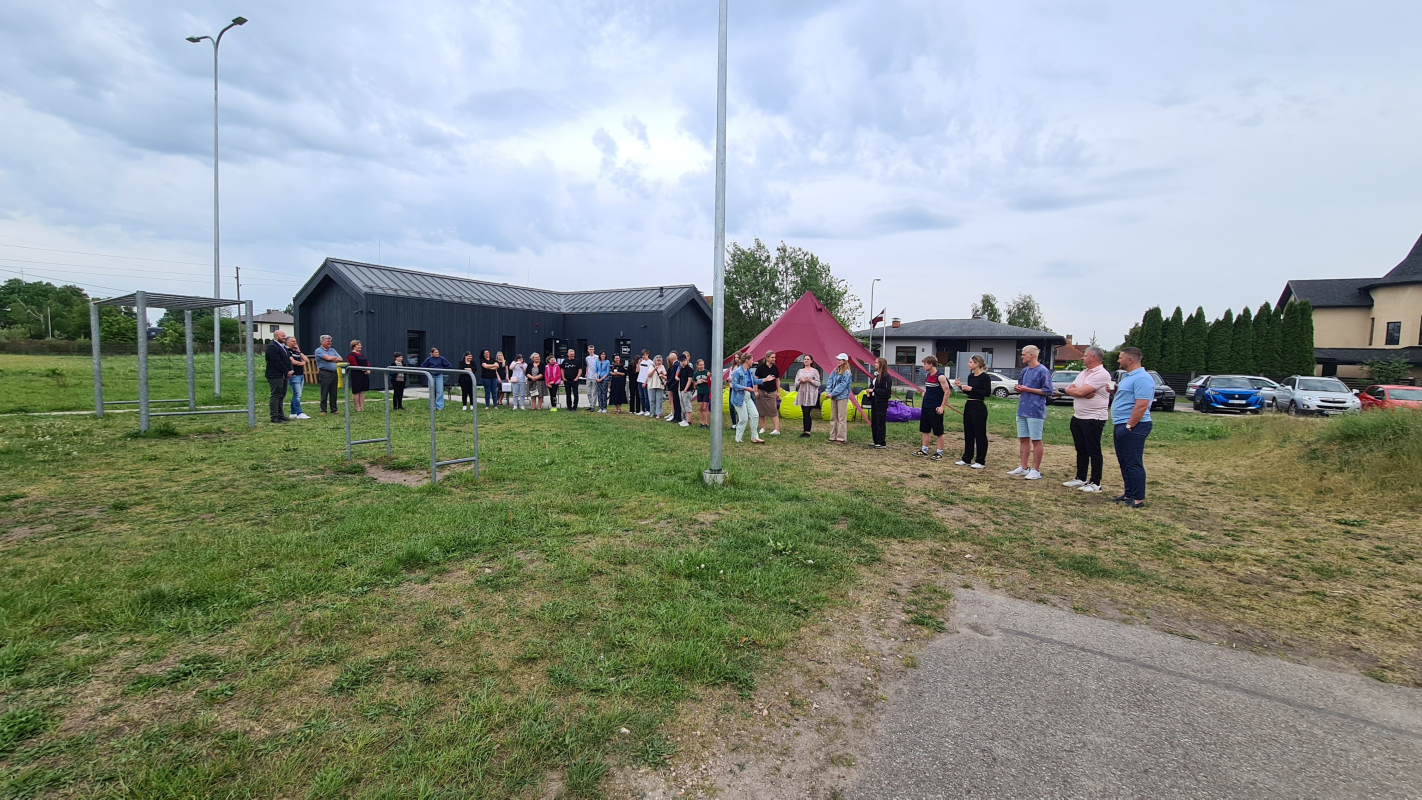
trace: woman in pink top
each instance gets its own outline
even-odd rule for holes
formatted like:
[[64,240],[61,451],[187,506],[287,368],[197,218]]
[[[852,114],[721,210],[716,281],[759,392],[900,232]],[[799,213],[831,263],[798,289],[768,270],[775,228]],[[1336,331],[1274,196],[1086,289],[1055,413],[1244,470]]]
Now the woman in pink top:
[[562,379],[561,367],[557,358],[551,352],[546,359],[544,369],[544,377],[549,399],[549,411],[556,411],[557,391]]
[[1110,373],[1103,367],[1104,353],[1099,347],[1091,346],[1084,352],[1083,361],[1086,368],[1061,392],[1073,398],[1074,409],[1070,427],[1077,455],[1077,470],[1075,478],[1062,485],[1091,493],[1099,493],[1103,464],[1101,437],[1109,415],[1110,387]]

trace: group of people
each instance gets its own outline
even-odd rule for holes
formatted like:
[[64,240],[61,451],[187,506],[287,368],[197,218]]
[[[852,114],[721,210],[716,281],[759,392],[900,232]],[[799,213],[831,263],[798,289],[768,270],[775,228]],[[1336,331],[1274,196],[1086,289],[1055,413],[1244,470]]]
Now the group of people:
[[[743,353],[733,357],[734,367],[730,375],[729,403],[736,442],[742,442],[745,431],[750,429],[750,443],[763,444],[767,441],[760,436],[770,427],[769,435],[780,435],[781,373],[776,364],[777,355],[770,350],[759,363],[751,353]],[[813,417],[820,413],[824,396],[830,400],[831,414],[829,442],[847,445],[848,423],[847,413],[851,389],[850,363],[847,354],[841,353],[836,356],[837,365],[822,378],[810,355],[805,354],[792,382],[796,405],[800,407],[803,424],[802,437],[811,437]]]
[[[1076,475],[1063,486],[1091,493],[1100,493],[1103,467],[1102,435],[1108,421],[1112,422],[1114,447],[1125,489],[1115,501],[1137,509],[1144,505],[1146,478],[1143,455],[1145,441],[1152,428],[1150,406],[1154,398],[1154,381],[1141,365],[1141,352],[1135,347],[1122,348],[1119,358],[1123,377],[1113,390],[1111,375],[1103,365],[1105,354],[1098,346],[1087,347],[1083,360],[1085,367],[1071,384],[1060,390],[1053,387],[1051,371],[1039,361],[1039,349],[1031,344],[1020,351],[1024,367],[1013,390],[1018,394],[1016,429],[1019,445],[1019,464],[1007,474],[1030,480],[1040,480],[1047,400],[1057,394],[1072,398],[1074,407],[1070,428],[1076,453]],[[955,465],[984,470],[987,451],[987,399],[993,390],[983,357],[972,355],[968,379],[948,381],[932,355],[923,360],[927,375],[920,417],[921,447],[914,455],[934,461],[942,460],[945,442],[943,417],[954,386],[967,397],[961,412],[965,450]],[[880,401],[887,408],[889,381],[886,362],[881,357],[873,391],[875,430],[874,446],[883,447]],[[931,439],[936,439],[936,449],[930,450]]]
[[[320,346],[309,356],[302,353],[297,338],[278,330],[264,351],[265,375],[271,390],[269,405],[270,420],[275,423],[284,423],[293,419],[302,420],[311,418],[303,412],[302,397],[308,360],[316,364],[322,414],[336,412],[337,365],[342,362],[357,366],[369,366],[368,360],[361,352],[361,343],[357,340],[350,342],[350,351],[344,356],[333,348],[331,336],[323,335],[320,339]],[[352,376],[352,408],[363,410],[363,394],[369,387],[369,372],[360,371],[361,391],[357,392],[357,377]],[[286,403],[288,393],[290,397],[289,412]]]

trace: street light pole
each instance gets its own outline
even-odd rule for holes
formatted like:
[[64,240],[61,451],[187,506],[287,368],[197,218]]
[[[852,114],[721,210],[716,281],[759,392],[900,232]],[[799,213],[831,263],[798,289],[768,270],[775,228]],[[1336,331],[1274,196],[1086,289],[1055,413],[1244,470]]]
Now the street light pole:
[[[220,251],[219,208],[218,107],[218,53],[222,36],[233,27],[243,25],[249,20],[238,15],[214,37],[208,36],[195,36],[187,37],[187,41],[197,43],[206,40],[212,42],[214,68],[213,72],[214,82],[214,248],[214,298],[221,298]],[[221,386],[220,351],[220,316],[218,308],[214,308],[214,396],[220,396]]]
[[[724,284],[726,148],[728,0],[720,0],[719,11],[715,203],[714,261],[711,392],[713,409],[720,404],[723,388],[725,286]],[[708,485],[723,485],[727,476],[722,467],[723,435],[723,416],[717,408],[711,416],[709,466],[703,477]]]

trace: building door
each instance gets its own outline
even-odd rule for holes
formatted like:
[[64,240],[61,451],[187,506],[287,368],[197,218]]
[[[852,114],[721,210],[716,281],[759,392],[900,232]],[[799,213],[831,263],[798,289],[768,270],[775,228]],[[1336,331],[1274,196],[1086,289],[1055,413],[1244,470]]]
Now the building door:
[[[410,366],[418,366],[423,360],[426,354],[426,332],[422,330],[407,330],[407,342],[405,350],[405,365]],[[423,376],[412,375],[407,377],[407,385],[418,385],[423,383]]]
[[631,340],[623,338],[615,339],[614,354],[622,356],[625,364],[632,352],[631,347]]
[[512,362],[517,352],[517,337],[506,335],[502,337],[502,351],[504,354],[507,362]]
[[576,353],[580,359],[585,357],[588,344],[588,339],[580,338],[575,341],[577,341]]

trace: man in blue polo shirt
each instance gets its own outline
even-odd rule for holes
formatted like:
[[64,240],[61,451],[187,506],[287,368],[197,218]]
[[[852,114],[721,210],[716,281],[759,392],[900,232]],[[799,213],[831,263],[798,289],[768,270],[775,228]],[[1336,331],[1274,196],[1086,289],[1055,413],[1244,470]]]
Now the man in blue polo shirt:
[[323,334],[320,338],[320,346],[312,353],[317,360],[321,415],[327,414],[329,401],[329,413],[337,413],[337,364],[343,360],[341,354],[332,347],[332,336]]
[[1141,366],[1142,352],[1134,347],[1126,347],[1119,352],[1119,364],[1123,373],[1112,401],[1111,414],[1114,427],[1114,446],[1125,488],[1124,493],[1114,500],[1134,508],[1143,508],[1146,488],[1146,473],[1143,463],[1144,443],[1152,428],[1150,407],[1155,395],[1155,379]]

